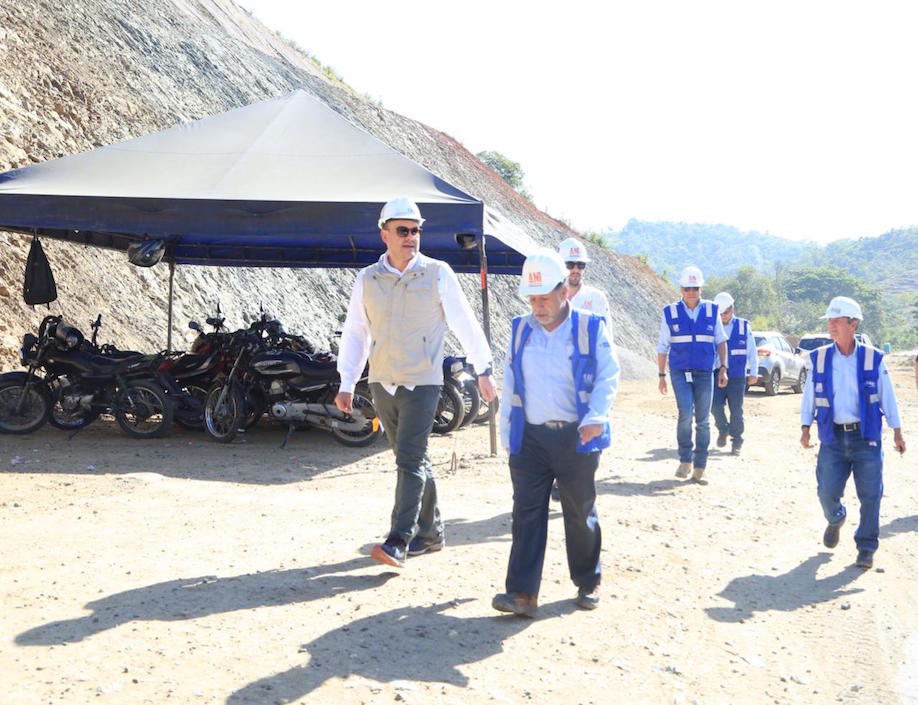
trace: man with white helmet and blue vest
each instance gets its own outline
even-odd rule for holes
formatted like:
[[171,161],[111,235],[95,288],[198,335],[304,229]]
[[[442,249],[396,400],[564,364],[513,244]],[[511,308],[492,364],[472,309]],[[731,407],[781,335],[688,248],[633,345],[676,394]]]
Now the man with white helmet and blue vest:
[[491,604],[497,610],[527,617],[535,617],[547,539],[549,493],[554,479],[558,481],[564,524],[569,573],[578,590],[576,604],[583,609],[594,609],[599,604],[601,535],[595,503],[595,475],[601,451],[610,445],[610,408],[617,392],[620,369],[602,317],[573,308],[567,298],[567,268],[558,253],[545,249],[527,256],[518,292],[530,302],[531,314],[513,319],[510,344],[504,367],[504,388],[501,409],[501,438],[509,453],[509,463],[513,492],[512,541],[504,592],[496,595]]
[[[719,449],[725,447],[728,434],[731,439],[731,451],[734,456],[740,454],[743,441],[744,423],[743,408],[746,385],[756,383],[758,364],[755,342],[748,320],[734,316],[734,298],[727,292],[720,292],[714,298],[714,303],[717,307],[727,339],[727,371],[728,381],[726,387],[715,387],[713,391],[712,412],[718,432],[716,444]],[[725,407],[729,407],[730,418],[728,423]]]
[[[677,439],[680,463],[675,476],[684,480],[691,471],[693,480],[700,482],[705,472],[710,440],[710,416],[715,374],[718,387],[725,387],[728,383],[726,361],[726,337],[717,307],[712,301],[702,300],[703,274],[697,266],[687,266],[682,270],[679,280],[682,299],[663,308],[657,351],[660,394],[667,394],[666,372],[667,360],[678,410]],[[695,420],[695,442],[693,451],[692,436],[692,416]]]
[[360,271],[354,285],[339,346],[338,367],[342,382],[335,404],[342,412],[351,413],[354,388],[369,357],[369,381],[374,404],[396,458],[398,476],[389,531],[384,543],[373,546],[371,557],[385,564],[402,568],[407,557],[440,550],[445,542],[431,464],[427,448],[443,380],[444,341],[447,325],[455,334],[478,374],[479,391],[487,402],[497,394],[490,376],[491,353],[486,339],[450,265],[419,253],[423,221],[417,205],[404,195],[388,201],[382,209],[378,223],[386,250],[376,263]]
[[846,519],[846,510],[841,501],[849,475],[853,475],[860,506],[860,519],[854,538],[858,552],[855,565],[867,570],[873,566],[873,555],[878,547],[880,504],[883,492],[882,416],[894,431],[894,446],[901,455],[906,448],[902,433],[895,393],[881,351],[856,341],[855,333],[863,317],[860,305],[849,297],[840,296],[832,299],[824,316],[832,343],[810,352],[808,360],[810,371],[805,385],[801,406],[801,446],[811,449],[810,428],[815,418],[820,443],[816,468],[817,492],[827,524],[823,537],[824,546],[832,549],[838,544],[840,530]]

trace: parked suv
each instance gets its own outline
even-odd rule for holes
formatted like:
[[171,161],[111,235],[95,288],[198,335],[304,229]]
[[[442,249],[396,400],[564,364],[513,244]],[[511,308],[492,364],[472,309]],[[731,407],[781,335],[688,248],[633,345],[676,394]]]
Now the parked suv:
[[[826,334],[808,334],[801,337],[795,350],[798,355],[805,355],[817,348],[830,344],[833,340]],[[872,346],[871,338],[865,333],[855,333],[855,339],[863,345]]]
[[758,381],[748,386],[762,386],[768,396],[776,394],[781,387],[790,388],[796,393],[801,393],[806,380],[807,372],[804,358],[796,354],[794,349],[781,333],[772,331],[753,332],[759,362]]

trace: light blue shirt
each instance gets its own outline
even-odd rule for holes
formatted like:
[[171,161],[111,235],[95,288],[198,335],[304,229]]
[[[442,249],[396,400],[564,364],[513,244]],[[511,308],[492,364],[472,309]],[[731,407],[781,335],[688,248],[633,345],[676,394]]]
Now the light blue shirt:
[[[664,311],[661,318],[657,352],[666,355],[669,353],[671,335]],[[726,341],[728,336],[726,335],[719,313],[716,317],[715,332],[715,347],[721,343]],[[713,302],[701,299],[695,309],[690,309],[685,305],[685,309],[689,317],[693,321],[697,321],[698,315],[703,305],[710,302],[713,307]],[[715,360],[715,365],[719,367],[719,360]]]
[[[860,422],[860,416],[857,371],[857,343],[854,351],[848,356],[842,355],[836,344],[832,359],[832,401],[833,423],[844,424]],[[886,417],[887,423],[893,429],[900,428],[900,418],[894,390],[884,359],[878,367],[878,388],[880,408]],[[801,425],[811,426],[815,417],[815,398],[812,373],[812,360],[808,354],[806,360],[808,374],[801,403]]]
[[[529,424],[541,424],[547,421],[578,421],[575,385],[572,366],[573,345],[570,310],[568,316],[554,331],[546,331],[532,315],[527,319],[533,330],[522,350],[521,362],[525,385],[524,414]],[[579,426],[607,423],[610,419],[609,413],[618,389],[620,373],[620,365],[604,323],[600,327],[596,350],[597,369],[588,412]],[[508,347],[504,365],[504,382],[502,390],[500,428],[502,443],[505,448],[509,447],[510,412],[514,385],[513,372],[510,365],[511,351]]]
[[[747,321],[746,352],[746,376],[754,376],[758,374],[758,368],[757,351],[754,338],[751,327]],[[736,319],[735,314],[726,325],[722,325],[729,345],[729,340],[732,334]],[[714,365],[714,369],[718,369],[720,365],[719,360],[715,359]],[[727,355],[727,365],[729,366],[729,360],[730,352],[728,348]]]

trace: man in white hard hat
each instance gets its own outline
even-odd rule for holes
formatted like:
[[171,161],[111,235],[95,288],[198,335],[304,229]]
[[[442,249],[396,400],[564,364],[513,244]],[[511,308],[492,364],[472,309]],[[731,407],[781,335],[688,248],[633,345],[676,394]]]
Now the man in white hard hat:
[[508,453],[513,492],[512,541],[504,591],[492,599],[494,609],[527,617],[535,616],[546,547],[551,482],[558,480],[570,577],[578,589],[576,604],[583,609],[594,609],[599,604],[601,535],[595,501],[595,474],[602,450],[610,445],[610,408],[617,392],[620,369],[602,317],[572,308],[567,298],[567,271],[564,261],[553,250],[540,250],[526,258],[518,292],[530,302],[531,314],[513,319],[510,345],[504,365],[505,383],[501,408],[501,436]]
[[437,502],[437,493],[427,448],[443,379],[444,338],[447,326],[454,332],[479,376],[478,384],[482,397],[489,402],[497,394],[490,376],[491,353],[483,332],[449,264],[421,255],[419,248],[424,221],[416,204],[404,195],[388,201],[382,209],[378,223],[386,250],[376,263],[360,271],[354,285],[339,346],[338,368],[341,378],[340,391],[335,400],[338,410],[351,413],[354,388],[369,357],[369,380],[373,402],[395,456],[398,476],[389,531],[385,542],[372,548],[371,557],[385,564],[403,568],[406,557],[439,550],[444,546],[443,526]]
[[[755,342],[748,320],[734,316],[734,298],[727,292],[720,292],[714,298],[727,339],[727,371],[728,381],[725,387],[718,386],[713,389],[712,412],[718,432],[716,444],[719,449],[725,447],[728,434],[731,440],[731,451],[733,455],[739,455],[742,448],[744,427],[743,407],[746,385],[756,383],[758,364]],[[726,411],[729,405],[730,418],[728,423]]]
[[[705,472],[710,440],[710,416],[715,375],[718,387],[725,387],[728,383],[726,361],[726,336],[715,303],[700,298],[704,281],[702,271],[697,266],[687,266],[681,271],[679,282],[682,299],[663,308],[657,351],[660,393],[665,395],[667,391],[666,374],[667,360],[678,410],[677,437],[680,462],[675,476],[683,480],[691,472],[693,480],[700,482]],[[695,420],[695,442],[693,451],[692,436],[692,416]]]
[[878,548],[880,504],[883,492],[882,416],[894,431],[894,446],[901,455],[907,448],[902,434],[895,392],[881,351],[857,342],[855,335],[863,316],[860,304],[848,297],[840,296],[832,299],[824,316],[832,343],[809,352],[809,371],[801,404],[801,446],[811,449],[810,428],[815,418],[820,443],[816,469],[818,497],[828,523],[823,536],[823,545],[832,549],[838,544],[840,530],[846,519],[846,510],[841,501],[849,475],[853,475],[860,506],[860,520],[854,536],[857,549],[856,566],[865,569],[873,567],[873,554]]
[[614,340],[610,309],[607,297],[600,289],[589,285],[584,282],[584,270],[591,261],[584,245],[575,238],[571,237],[564,240],[559,246],[558,251],[568,270],[568,298],[572,306],[601,316],[605,319],[610,340]]

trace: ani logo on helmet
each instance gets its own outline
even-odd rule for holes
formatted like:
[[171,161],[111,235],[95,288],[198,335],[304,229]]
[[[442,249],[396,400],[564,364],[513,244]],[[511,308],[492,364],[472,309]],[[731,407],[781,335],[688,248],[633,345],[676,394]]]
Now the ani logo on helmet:
[[542,284],[542,279],[541,272],[537,271],[530,271],[528,275],[528,282],[530,286]]
[[570,257],[580,257],[581,253],[580,252],[580,248],[577,246],[573,246],[572,248],[571,246],[569,253]]

